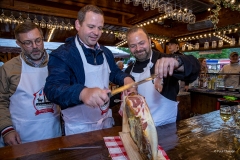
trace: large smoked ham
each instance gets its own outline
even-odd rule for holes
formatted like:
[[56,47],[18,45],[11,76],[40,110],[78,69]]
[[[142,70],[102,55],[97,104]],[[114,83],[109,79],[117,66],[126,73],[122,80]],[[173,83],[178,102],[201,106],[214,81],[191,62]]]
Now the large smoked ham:
[[161,159],[158,155],[158,143],[157,132],[150,112],[147,104],[144,97],[140,95],[133,95],[125,97],[125,111],[129,126],[129,131],[131,136],[133,140],[137,146],[142,159],[147,160],[156,160]]

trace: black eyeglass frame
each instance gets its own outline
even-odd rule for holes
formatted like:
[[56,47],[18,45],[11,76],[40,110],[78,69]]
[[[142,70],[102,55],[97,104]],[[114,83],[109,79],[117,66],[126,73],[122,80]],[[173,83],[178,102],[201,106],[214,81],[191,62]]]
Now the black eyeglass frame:
[[[33,46],[33,41],[29,40],[27,40],[22,42],[19,40],[18,39],[19,42],[25,46],[25,47],[30,48]],[[36,39],[35,38],[34,43],[37,45],[35,46],[39,46],[43,44],[43,40],[45,40],[41,37],[40,37]]]

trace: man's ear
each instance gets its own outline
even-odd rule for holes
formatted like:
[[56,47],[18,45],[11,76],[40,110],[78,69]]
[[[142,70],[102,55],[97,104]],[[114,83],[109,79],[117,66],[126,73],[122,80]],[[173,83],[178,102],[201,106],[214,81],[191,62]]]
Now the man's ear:
[[80,29],[80,23],[78,19],[75,21],[75,27],[78,32]]
[[152,38],[148,37],[149,42],[149,46],[151,46],[151,39]]
[[16,41],[17,45],[21,47],[21,45],[19,41],[17,39]]

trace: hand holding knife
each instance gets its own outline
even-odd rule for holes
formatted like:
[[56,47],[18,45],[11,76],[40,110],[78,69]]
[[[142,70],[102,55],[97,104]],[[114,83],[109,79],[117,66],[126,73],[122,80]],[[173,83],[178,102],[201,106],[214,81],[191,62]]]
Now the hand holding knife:
[[[149,81],[153,80],[153,79],[157,78],[156,83],[154,84],[156,89],[157,89],[160,93],[162,89],[163,80],[162,78],[158,78],[158,75],[154,74],[149,77],[144,79],[137,82],[130,83],[116,89],[111,91],[111,92],[108,93],[109,98],[110,98],[115,95],[122,92],[127,90],[133,87],[136,88],[137,86]],[[100,110],[102,111],[102,114],[107,112],[108,108],[108,105],[109,101],[107,102],[102,106],[100,106]]]
[[133,87],[137,87],[137,86],[149,81],[150,81],[158,77],[159,76],[154,74],[149,77],[144,79],[137,82],[134,82],[123,86],[111,91],[110,93],[109,91],[109,97],[111,97],[128,89]]

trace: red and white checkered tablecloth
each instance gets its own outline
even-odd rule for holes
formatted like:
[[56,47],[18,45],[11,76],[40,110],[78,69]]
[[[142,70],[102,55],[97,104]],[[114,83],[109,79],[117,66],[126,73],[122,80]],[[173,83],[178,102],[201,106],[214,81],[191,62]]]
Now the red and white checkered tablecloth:
[[[126,150],[125,150],[122,142],[120,136],[117,136],[113,137],[103,137],[106,145],[109,151],[110,155],[112,159],[113,160],[129,160],[129,158],[128,158]],[[161,146],[158,146],[158,150],[162,153],[163,157],[165,157],[166,160],[170,160],[166,153],[162,148]]]

